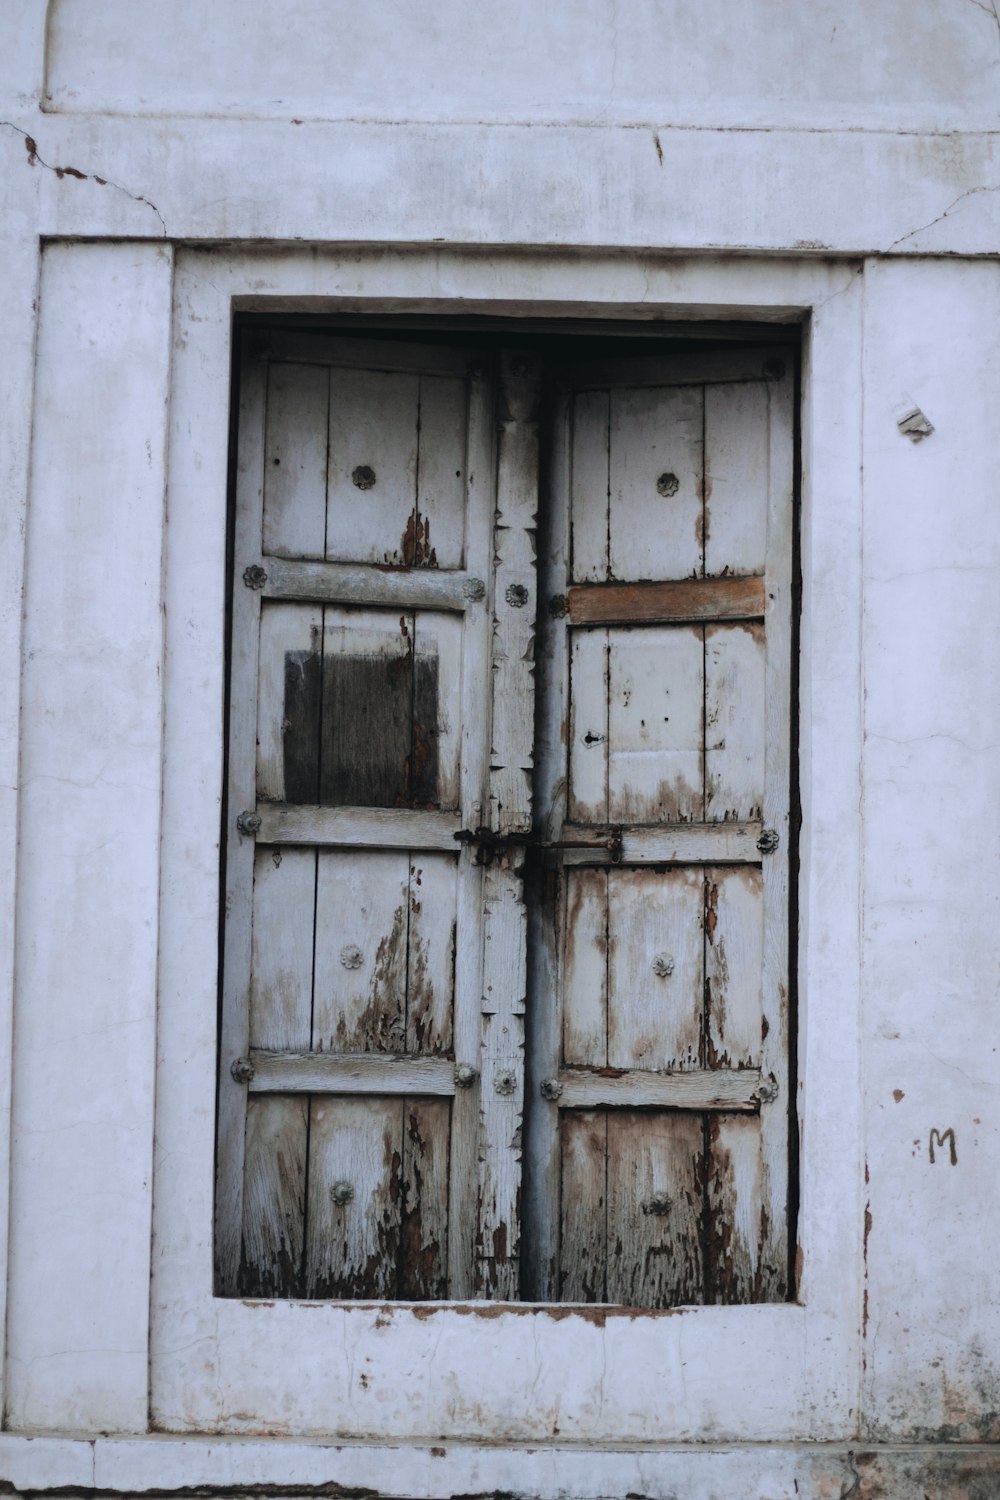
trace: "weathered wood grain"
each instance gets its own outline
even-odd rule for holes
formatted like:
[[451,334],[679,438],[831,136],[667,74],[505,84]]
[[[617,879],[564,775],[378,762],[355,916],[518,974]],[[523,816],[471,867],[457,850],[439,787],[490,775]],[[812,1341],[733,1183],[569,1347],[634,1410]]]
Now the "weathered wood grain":
[[657,1309],[702,1301],[704,1281],[701,1241],[703,1155],[703,1134],[700,1120],[693,1116],[612,1111],[607,1116],[607,1302]]
[[763,576],[703,578],[594,585],[577,584],[568,589],[567,604],[570,620],[574,625],[663,623],[731,619],[750,619],[764,617],[766,605]]
[[264,455],[263,546],[264,555],[322,559],[325,545],[325,503],[327,476],[327,436],[329,397],[329,371],[318,366],[272,363],[268,366],[265,451]]
[[451,1055],[454,1045],[454,983],[455,979],[457,858],[422,853],[409,861],[407,893],[408,913],[405,1027],[405,1052],[414,1055]]
[[393,1298],[397,1295],[403,1194],[402,1171],[404,1101],[399,1099],[342,1098],[314,1100],[311,1104],[304,1293],[310,1298]]
[[697,1068],[701,1059],[702,1007],[704,965],[702,920],[703,882],[697,869],[683,868],[664,872],[638,869],[614,869],[607,872],[608,912],[608,966],[607,1063],[611,1068],[672,1070]]
[[728,1070],[690,1069],[671,1073],[642,1070],[589,1070],[565,1068],[558,1072],[556,1080],[561,1089],[558,1102],[561,1110],[588,1109],[609,1106],[626,1108],[701,1111],[721,1110],[754,1113],[761,1108],[761,1073],[758,1069]]
[[308,1108],[308,1099],[276,1096],[250,1098],[247,1104],[241,1262],[238,1283],[240,1294],[249,1297],[290,1297],[302,1295]]
[[767,543],[768,436],[768,400],[770,388],[766,383],[725,383],[705,388],[705,515],[704,570],[706,576],[760,574],[764,572]]
[[705,820],[746,821],[762,818],[766,746],[764,625],[757,623],[705,626]]
[[286,559],[268,559],[265,570],[267,577],[262,591],[265,598],[313,601],[335,604],[381,606],[409,611],[419,609],[439,609],[462,613],[480,605],[485,593],[484,578],[465,572],[446,572]]
[[256,842],[271,844],[308,844],[365,848],[423,848],[454,852],[457,846],[454,835],[460,830],[460,819],[453,813],[416,810],[344,807],[292,806],[262,802],[256,809],[261,820]]
[[[572,562],[571,577],[580,581],[603,582],[608,578],[609,454],[609,392],[603,390],[578,393],[572,403],[571,468],[561,476],[571,495],[570,517]],[[564,409],[561,423],[570,419]],[[565,581],[561,567],[559,583]]]
[[450,1108],[447,1100],[406,1098],[403,1105],[403,1155],[402,1178],[403,1205],[400,1229],[400,1260],[396,1295],[403,1300],[442,1299],[448,1295],[448,1252],[449,1216],[448,1205]]
[[408,927],[408,856],[402,851],[324,851],[319,854],[316,894],[315,987],[311,1045],[318,1053],[405,1052]]
[[568,758],[569,792],[568,816],[574,822],[606,822],[608,814],[608,632],[604,630],[581,630],[572,634],[568,686],[569,754]]
[[449,1059],[373,1053],[351,1054],[283,1051],[250,1051],[250,1060],[254,1074],[249,1086],[252,1093],[286,1093],[451,1096],[455,1091],[455,1066]]
[[566,1064],[602,1067],[608,1062],[608,958],[609,940],[608,917],[608,870],[589,867],[567,872],[563,946],[564,950],[562,1000],[562,1057]]
[[259,799],[294,803],[316,801],[319,795],[322,652],[322,609],[309,605],[266,602],[260,606],[259,662],[256,699],[257,772],[255,793]]
[[608,820],[614,823],[702,822],[704,815],[703,781],[704,707],[704,640],[701,626],[609,630],[608,728]]
[[[734,863],[759,863],[761,854],[756,845],[764,827],[760,822],[738,823],[700,824],[699,823],[623,828],[621,858],[624,865],[697,863],[703,861]],[[561,865],[572,866],[612,863],[612,854],[606,849],[607,827],[591,830],[574,826],[572,836],[593,834],[593,848],[566,847],[554,851],[547,858],[556,858]]]
[[[468,381],[450,376],[422,374],[419,387],[417,487],[413,545],[411,553],[414,564],[420,565],[415,554],[419,545],[425,557],[429,559],[428,544],[437,568],[458,568],[464,559],[468,421]],[[418,524],[424,535],[415,535]]]
[[310,1046],[313,975],[313,944],[316,883],[316,853],[310,849],[257,848],[254,861],[252,949],[249,1002],[249,1046],[268,1049],[304,1049]]
[[703,401],[700,387],[635,388],[626,386],[610,390],[609,490],[609,577],[626,581],[664,577],[680,578],[703,573]]
[[[502,354],[498,398],[497,492],[493,542],[495,560],[492,657],[492,723],[487,824],[500,834],[531,829],[534,728],[535,534],[537,504],[539,367],[537,355]],[[480,1119],[479,1201],[476,1278],[480,1294],[496,1298],[516,1298],[519,1290],[521,1145],[524,1087],[524,1022],[526,983],[526,917],[523,890],[515,865],[516,854],[503,855],[485,871],[483,883],[484,929]]]
[[326,559],[333,561],[401,564],[414,562],[413,539],[418,453],[418,375],[359,367],[330,369],[329,452],[326,522]]
[[561,1116],[559,1124],[560,1159],[559,1166],[560,1266],[555,1296],[566,1302],[601,1303],[607,1300],[608,1244],[607,1206],[607,1155],[608,1117],[605,1111],[580,1111]]

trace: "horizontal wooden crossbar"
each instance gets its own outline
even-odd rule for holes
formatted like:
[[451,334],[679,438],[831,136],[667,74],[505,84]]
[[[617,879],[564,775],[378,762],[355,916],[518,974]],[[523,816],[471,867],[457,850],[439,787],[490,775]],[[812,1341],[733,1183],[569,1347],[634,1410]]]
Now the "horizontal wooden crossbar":
[[248,1086],[252,1093],[288,1093],[452,1096],[455,1092],[455,1062],[444,1058],[377,1054],[338,1055],[321,1053],[297,1053],[254,1050],[248,1055],[252,1071]]
[[685,1072],[659,1073],[643,1070],[592,1071],[565,1068],[556,1075],[556,1087],[542,1085],[547,1098],[555,1095],[560,1109],[611,1107],[681,1109],[695,1111],[757,1112],[761,1104],[774,1096],[774,1086],[763,1080],[760,1069],[732,1070],[693,1070]]
[[[591,848],[583,846],[586,830],[581,829],[581,846],[568,845],[546,853],[546,860],[564,865],[641,865],[707,863],[761,863],[761,853],[756,844],[762,833],[760,822],[724,822],[715,824],[683,824],[621,829],[621,856],[616,858],[606,846],[607,840],[596,837]],[[567,825],[563,833],[568,838],[573,825]]]
[[260,565],[267,580],[261,585],[264,598],[408,609],[436,609],[460,613],[485,598],[485,585],[464,572],[417,568],[406,570],[359,565],[265,557]]
[[764,578],[756,576],[653,582],[594,584],[578,584],[571,587],[567,596],[569,618],[574,625],[694,622],[762,618],[766,608]]
[[327,807],[278,803],[258,803],[256,812],[261,822],[255,838],[261,844],[299,844],[363,848],[434,849],[457,853],[460,847],[454,836],[461,826],[458,814],[402,809]]

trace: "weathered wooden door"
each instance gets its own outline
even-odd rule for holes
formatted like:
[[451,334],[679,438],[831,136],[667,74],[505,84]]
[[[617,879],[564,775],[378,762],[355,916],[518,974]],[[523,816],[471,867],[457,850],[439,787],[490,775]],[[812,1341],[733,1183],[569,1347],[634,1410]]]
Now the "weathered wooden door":
[[547,850],[535,889],[529,1005],[525,1292],[534,1298],[660,1307],[684,1303],[782,1300],[788,1293],[788,907],[791,667],[792,372],[773,352],[622,359],[564,369],[555,410],[551,492],[540,578],[541,697],[537,819]]
[[219,1289],[228,1294],[420,1300],[480,1296],[667,1306],[685,1302],[782,1300],[788,1293],[790,714],[791,709],[792,371],[771,351],[549,364],[547,475],[539,477],[540,355],[440,343],[283,334],[256,337],[243,359],[235,526],[217,1237]]
[[217,1231],[218,1288],[227,1294],[402,1299],[518,1294],[518,1143],[523,1093],[524,910],[521,889],[506,855],[484,868],[462,830],[522,831],[530,827],[532,704],[529,660],[535,602],[532,546],[537,465],[537,362],[437,344],[274,334],[248,341],[242,368],[234,563]]

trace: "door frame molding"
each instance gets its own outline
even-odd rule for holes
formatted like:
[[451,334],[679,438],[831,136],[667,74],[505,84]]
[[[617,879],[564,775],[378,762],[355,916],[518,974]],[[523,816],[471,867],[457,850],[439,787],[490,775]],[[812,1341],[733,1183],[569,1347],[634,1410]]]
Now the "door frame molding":
[[[397,250],[235,252],[230,248],[179,251],[175,279],[165,571],[166,659],[150,1401],[152,1420],[161,1429],[412,1439],[433,1435],[532,1442],[833,1439],[851,1434],[857,1420],[864,1265],[860,1068],[861,413],[861,283],[854,262],[743,257]],[[222,791],[229,402],[233,313],[238,312],[420,314],[662,322],[740,319],[805,325],[801,414],[800,869],[798,1100],[801,1148],[798,1304],[687,1308],[660,1313],[518,1304],[265,1304],[211,1295],[219,904],[218,843]]]

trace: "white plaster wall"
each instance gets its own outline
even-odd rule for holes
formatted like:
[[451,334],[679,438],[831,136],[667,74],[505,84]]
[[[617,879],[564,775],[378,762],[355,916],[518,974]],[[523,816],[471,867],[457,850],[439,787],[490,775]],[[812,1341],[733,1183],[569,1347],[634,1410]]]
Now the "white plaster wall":
[[[864,1095],[863,1176],[855,1184],[872,1218],[856,1264],[868,1302],[844,1300],[845,1344],[866,1317],[860,1381],[866,1441],[1000,1436],[1000,1327],[992,1271],[997,1240],[1000,727],[994,681],[1000,618],[996,395],[1000,346],[1000,21],[982,0],[780,0],[634,0],[427,6],[128,0],[23,0],[0,13],[0,253],[3,257],[0,510],[0,1266],[6,1265],[6,1425],[13,1430],[140,1432],[147,1426],[154,1021],[159,910],[161,570],[171,311],[170,243],[183,239],[224,246],[471,246],[481,254],[496,298],[512,283],[496,252],[536,257],[518,289],[587,284],[594,262],[624,266],[633,312],[651,292],[640,251],[754,252],[731,306],[751,305],[771,255],[863,255],[864,329],[838,375],[849,392],[863,382],[863,431],[838,427],[804,462],[835,463],[847,511],[863,496],[864,608],[844,625],[864,632],[853,689],[865,695],[866,748],[860,764],[841,754],[818,678],[805,731],[864,805],[862,1078],[831,1051],[829,1114]],[[5,1438],[0,1469],[17,1484],[117,1485],[279,1482],[288,1465],[212,1459],[190,1442],[172,1470],[148,1448],[15,1447]],[[839,1496],[868,1471],[778,1451],[697,1470],[688,1459],[594,1469],[593,1486],[728,1496],[737,1474],[755,1496]],[[572,1464],[537,1470],[500,1458],[460,1464],[441,1484],[596,1493]],[[446,259],[422,262],[421,296],[449,298],[457,289]],[[917,402],[936,428],[919,446],[898,434],[896,418]],[[815,871],[815,911],[842,894],[851,869]],[[308,1483],[362,1471],[310,1448]],[[806,1200],[805,1247],[842,1188]],[[928,1161],[930,1131],[951,1128],[958,1154]],[[939,1493],[900,1467],[885,1494]],[[422,1460],[409,1493],[434,1494],[434,1459]],[[184,1157],[160,1163],[158,1180],[183,1185]],[[393,295],[409,295],[402,259]]]

